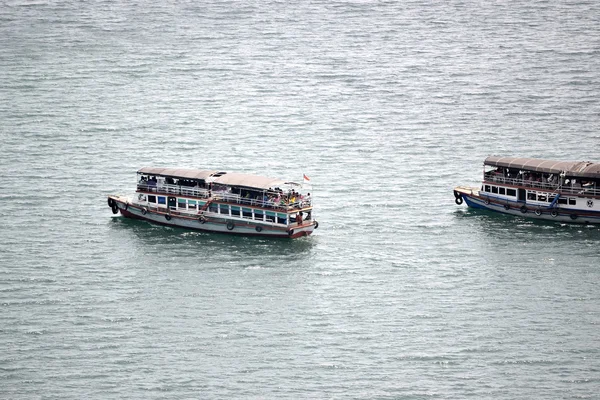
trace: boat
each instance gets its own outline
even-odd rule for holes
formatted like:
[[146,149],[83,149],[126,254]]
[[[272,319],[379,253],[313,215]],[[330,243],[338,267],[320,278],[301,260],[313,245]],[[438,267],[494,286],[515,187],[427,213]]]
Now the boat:
[[137,185],[135,194],[130,196],[108,195],[108,204],[114,214],[120,213],[125,217],[137,219],[170,226],[203,231],[269,237],[296,238],[309,235],[318,227],[318,223],[314,218],[311,195],[304,190],[304,179],[302,184],[257,175],[213,170],[144,167],[137,171]]
[[542,159],[511,157],[490,156],[484,160],[482,187],[459,186],[454,188],[455,203],[461,205],[464,201],[470,207],[514,215],[545,220],[590,224],[600,223],[600,163],[585,161],[561,161]]

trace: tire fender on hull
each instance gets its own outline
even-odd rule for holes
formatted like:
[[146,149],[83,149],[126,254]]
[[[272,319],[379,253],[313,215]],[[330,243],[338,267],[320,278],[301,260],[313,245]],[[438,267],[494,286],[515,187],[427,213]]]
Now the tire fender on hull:
[[461,194],[458,191],[454,190],[455,202],[457,205],[461,205],[463,203],[463,199]]
[[524,204],[520,209],[521,213],[525,214],[525,212],[526,214],[528,210],[526,206]]

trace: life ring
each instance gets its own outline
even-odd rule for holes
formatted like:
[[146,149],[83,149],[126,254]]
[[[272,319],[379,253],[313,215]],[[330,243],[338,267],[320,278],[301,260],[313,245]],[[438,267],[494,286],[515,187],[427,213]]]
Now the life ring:
[[256,226],[255,230],[258,232],[260,232],[264,229],[260,226]]
[[490,204],[490,202],[489,198],[486,197],[486,199],[484,201],[485,204],[488,205]]
[[114,204],[114,200],[113,199],[109,197],[108,200],[108,206],[112,208]]
[[458,205],[460,205],[464,202],[463,201],[462,197],[457,197],[455,199],[455,203]]
[[234,229],[235,225],[233,221],[229,221],[226,226],[229,231],[230,229],[230,231]]
[[147,209],[146,208],[142,208],[142,211],[141,211],[143,215],[146,215],[147,213]]
[[573,221],[574,220],[578,218],[579,217],[575,214],[571,214],[570,217]]
[[505,204],[504,207],[505,210],[510,210],[510,205],[509,204]]
[[551,216],[554,218],[557,217],[558,214],[556,210],[552,210],[551,212]]
[[142,201],[141,200],[143,199],[144,195],[143,194],[139,194],[138,196],[138,200]]
[[201,215],[198,219],[201,224],[207,223],[206,222],[206,217],[202,215],[202,217]]
[[540,209],[536,209],[535,211],[535,215],[537,216],[541,216],[542,212]]
[[525,213],[523,214],[527,213],[527,208],[524,204],[520,209],[521,213]]
[[112,212],[113,214],[117,214],[119,209],[118,208],[117,204],[113,204],[112,208]]
[[171,216],[168,214],[166,214],[165,217],[166,220],[169,221],[171,220]]
[[318,221],[315,221],[315,228],[313,229],[316,229],[320,226],[319,225]]

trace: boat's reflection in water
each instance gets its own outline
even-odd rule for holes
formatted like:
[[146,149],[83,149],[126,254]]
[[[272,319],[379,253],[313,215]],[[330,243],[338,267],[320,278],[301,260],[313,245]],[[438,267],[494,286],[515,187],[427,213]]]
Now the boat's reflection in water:
[[555,222],[551,221],[527,218],[505,214],[487,210],[469,208],[465,210],[458,210],[454,213],[456,217],[462,219],[461,224],[467,222],[470,229],[491,238],[513,240],[519,237],[535,242],[544,241],[551,241],[556,244],[565,241],[570,242],[584,240],[600,240],[600,225],[596,224],[579,224]]
[[312,236],[297,239],[269,238],[228,234],[212,233],[158,225],[144,221],[119,217],[114,217],[111,222],[111,228],[123,232],[125,236],[133,238],[137,242],[133,245],[144,254],[160,253],[160,259],[165,257],[165,251],[177,258],[184,257],[219,260],[245,259],[245,260],[261,258],[267,260],[271,258],[281,261],[293,260],[297,261],[311,255],[318,237]]

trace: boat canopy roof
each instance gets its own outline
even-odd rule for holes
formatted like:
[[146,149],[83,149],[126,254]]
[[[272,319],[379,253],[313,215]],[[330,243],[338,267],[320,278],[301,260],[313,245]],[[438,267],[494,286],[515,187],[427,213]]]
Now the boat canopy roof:
[[600,164],[586,161],[561,161],[541,159],[512,157],[490,156],[484,160],[484,165],[509,168],[545,173],[556,174],[560,174],[564,172],[566,176],[578,177],[585,178],[600,179]]
[[272,189],[286,185],[298,185],[296,184],[279,179],[249,174],[237,173],[231,173],[214,170],[183,169],[177,168],[162,168],[144,167],[137,171],[138,174],[153,175],[175,178],[194,179],[198,179],[229,186],[235,186],[265,190]]
[[155,175],[174,178],[197,179],[206,180],[211,176],[219,172],[218,171],[212,170],[183,169],[181,168],[161,168],[145,167],[138,170],[138,174]]
[[224,185],[263,189],[265,190],[272,189],[285,185],[285,181],[278,179],[248,174],[238,173],[227,173],[213,179],[212,182]]

